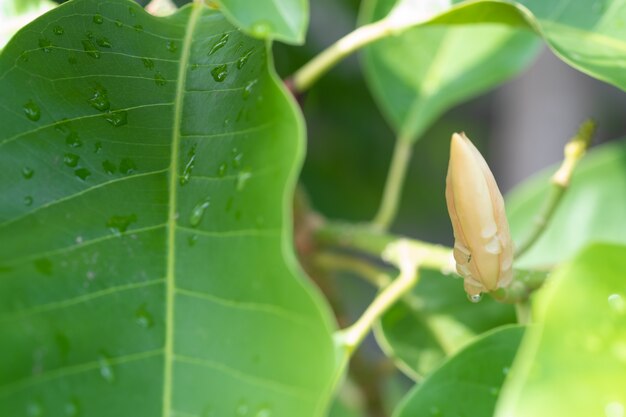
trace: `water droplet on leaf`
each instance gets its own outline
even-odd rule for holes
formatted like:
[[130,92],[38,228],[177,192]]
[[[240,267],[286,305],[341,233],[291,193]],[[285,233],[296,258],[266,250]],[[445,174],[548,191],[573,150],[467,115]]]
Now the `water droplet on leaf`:
[[166,80],[160,72],[157,72],[154,77],[155,83],[159,86],[164,86],[167,82]]
[[28,206],[32,206],[33,202],[33,197],[31,196],[26,196],[23,201],[25,206],[30,207]]
[[237,179],[237,181],[236,185],[237,191],[241,191],[244,189],[247,182],[252,176],[251,172],[246,171],[242,171],[238,174]]
[[198,239],[198,235],[192,235],[188,237],[187,241],[189,246],[192,247],[196,244]]
[[227,33],[222,35],[220,39],[213,45],[208,54],[209,56],[212,55],[227,44],[229,38],[229,34]]
[[132,27],[134,27],[135,31],[140,33],[143,32],[143,26],[140,24],[136,24]]
[[123,158],[120,163],[120,164],[119,170],[122,174],[127,175],[131,174],[137,171],[137,167],[135,163],[132,159],[128,158]]
[[248,61],[253,52],[253,49],[250,49],[244,53],[237,61],[237,67],[238,69],[242,69]]
[[26,179],[28,180],[33,178],[34,174],[34,170],[33,169],[28,167],[24,167],[22,170],[22,176]]
[[152,59],[148,58],[142,58],[143,65],[148,69],[153,69],[154,67],[154,62]]
[[72,148],[77,148],[82,146],[83,144],[82,140],[79,137],[78,133],[76,132],[70,132],[66,138],[66,145]]
[[222,82],[226,79],[228,74],[227,71],[227,66],[226,64],[222,64],[215,67],[211,70],[211,74],[216,82]]
[[110,112],[106,114],[105,119],[107,121],[112,125],[115,127],[119,127],[124,125],[127,124],[127,111],[113,111],[115,112]]
[[96,42],[98,46],[106,48],[112,48],[112,45],[108,39],[104,37],[96,39]]
[[101,54],[92,41],[92,40],[88,39],[87,40],[83,40],[81,41],[83,48],[83,49],[91,58],[98,59],[100,58]]
[[93,23],[98,24],[102,24],[104,21],[103,17],[99,14],[97,14],[93,16]]
[[178,46],[176,42],[172,41],[168,41],[166,44],[166,49],[170,52],[174,53],[178,50]]
[[64,34],[64,31],[63,27],[57,25],[53,28],[53,32],[54,34],[59,36]]
[[64,156],[63,161],[66,166],[73,168],[77,167],[80,158],[78,155],[71,153],[65,153]]
[[135,322],[141,327],[146,329],[152,327],[154,323],[152,316],[147,310],[145,303],[135,312]]
[[468,299],[473,303],[477,303],[481,301],[482,299],[482,295],[480,294],[475,294],[473,295],[468,295]]
[[227,169],[227,165],[226,163],[222,163],[218,168],[217,173],[218,177],[223,177],[226,175]]
[[102,166],[104,170],[107,174],[111,175],[115,173],[117,169],[115,164],[108,160],[106,160],[102,162]]
[[193,145],[188,154],[189,159],[186,164],[184,168],[183,173],[180,179],[181,186],[186,185],[190,180],[193,169],[195,165],[196,151],[197,145]]
[[39,106],[34,102],[34,101],[30,100],[28,102],[23,105],[23,109],[26,116],[26,117],[32,121],[38,121],[40,118],[41,114]]
[[89,177],[91,176],[91,171],[90,171],[86,168],[79,168],[74,171],[75,176],[84,181]]
[[257,83],[257,80],[253,80],[249,82],[248,82],[244,88],[243,91],[242,96],[245,101],[248,97],[249,97],[253,90],[254,85]]
[[100,375],[106,382],[111,383],[115,382],[115,376],[114,371],[110,362],[110,360],[107,355],[102,354],[98,357],[99,371]]
[[100,111],[105,111],[110,109],[110,103],[108,99],[108,95],[106,89],[100,86],[94,88],[92,96],[88,101],[91,106],[96,109]]
[[207,198],[197,204],[193,209],[190,216],[189,221],[192,227],[197,227],[200,223],[204,215],[205,211],[210,205],[210,200],[211,199]]
[[40,38],[38,44],[40,48],[43,48],[44,53],[48,53],[52,51],[52,47],[53,45],[51,41],[47,38]]
[[129,226],[137,221],[137,217],[134,213],[130,215],[124,216],[114,215],[107,221],[106,226],[110,231],[119,236],[127,231]]

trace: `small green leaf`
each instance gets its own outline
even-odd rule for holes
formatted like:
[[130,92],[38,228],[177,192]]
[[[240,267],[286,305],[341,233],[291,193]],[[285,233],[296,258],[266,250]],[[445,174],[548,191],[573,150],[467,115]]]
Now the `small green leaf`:
[[262,39],[274,39],[293,44],[303,44],[308,25],[309,13],[309,4],[307,0],[216,0],[227,17],[235,24],[254,37]]
[[537,323],[525,336],[511,373],[511,377],[504,386],[502,398],[498,406],[497,416],[536,417],[566,416],[573,417],[603,416],[610,417],[623,416],[626,404],[626,246],[598,244],[586,249],[571,262],[555,271],[547,285],[537,295],[534,301],[534,318]]
[[48,0],[2,0],[0,3],[0,35],[0,51],[16,32],[35,18],[56,6],[55,2]]
[[479,304],[473,304],[467,298],[461,280],[432,271],[423,271],[419,284],[414,289],[405,299],[395,304],[381,319],[381,324],[376,330],[376,336],[388,355],[398,361],[400,368],[410,376],[416,379],[431,372],[447,357],[455,353],[479,334],[496,327],[516,322],[513,306],[499,303],[486,296]]
[[514,358],[524,333],[524,327],[510,326],[493,331],[476,340],[451,358],[425,380],[414,388],[394,412],[393,417],[451,416],[492,417],[501,388]]
[[18,33],[0,55],[0,353],[0,416],[87,417],[132,416],[136,417],[225,416],[319,417],[328,403],[329,387],[335,375],[331,313],[297,269],[292,249],[291,202],[297,172],[303,157],[304,126],[295,104],[274,73],[266,42],[247,37],[217,12],[195,2],[167,18],[151,17],[137,3],[125,0],[72,0],[46,14]]
[[[570,185],[545,232],[531,249],[516,261],[516,266],[527,268],[551,266],[568,259],[589,243],[602,241],[626,244],[626,141],[622,141],[593,148],[581,162],[574,174]],[[512,235],[516,241],[522,240],[531,229],[536,216],[546,199],[551,186],[550,177],[557,168],[553,167],[524,183],[508,196],[506,206]]]
[[[531,33],[514,28],[489,24],[465,26],[420,26],[423,20],[417,19],[415,27],[395,36],[388,37],[365,49],[364,68],[370,88],[382,109],[403,140],[417,140],[430,125],[447,110],[464,101],[496,86],[520,72],[531,62],[537,50],[536,38]],[[406,6],[392,9],[395,0],[370,0],[364,3],[364,21],[370,22],[383,18],[391,11],[390,19],[401,11],[401,16],[428,16],[435,10],[442,10],[441,1],[405,2]],[[433,5],[432,10],[422,10],[429,4]],[[406,21],[397,23],[406,26]]]

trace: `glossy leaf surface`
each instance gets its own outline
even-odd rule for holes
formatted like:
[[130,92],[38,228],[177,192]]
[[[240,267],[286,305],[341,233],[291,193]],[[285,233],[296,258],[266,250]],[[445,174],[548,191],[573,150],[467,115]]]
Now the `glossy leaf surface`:
[[575,417],[598,416],[614,417],[623,415],[626,405],[626,299],[626,246],[599,244],[590,247],[578,255],[572,262],[557,270],[547,285],[536,295],[533,311],[536,325],[525,337],[499,404],[497,416],[536,417],[563,415]]
[[513,306],[498,303],[486,296],[479,304],[473,304],[468,300],[463,287],[463,281],[434,271],[423,271],[419,283],[405,299],[395,304],[382,318],[376,334],[387,354],[398,361],[402,370],[414,378],[426,375],[435,369],[449,356],[454,354],[478,335],[495,327],[516,322]]
[[[515,263],[522,267],[548,267],[568,259],[588,244],[594,242],[612,242],[626,244],[626,140],[615,143],[601,146],[591,150],[580,163],[573,176],[570,187],[565,194],[547,229],[533,247]],[[521,241],[531,229],[537,215],[549,194],[550,176],[556,171],[554,167],[524,183],[508,195],[506,208],[514,240]]]
[[188,6],[169,18],[154,18],[130,0],[74,0],[52,11],[19,32],[0,57],[0,277],[0,416],[223,416],[227,415],[318,416],[325,410],[334,361],[328,311],[296,271],[291,247],[290,196],[302,155],[303,125],[292,103],[275,78],[264,43],[244,36],[218,13],[199,5]]
[[515,356],[524,332],[524,327],[512,326],[493,331],[476,340],[452,357],[424,381],[410,392],[392,416],[397,417],[436,416],[455,416],[492,417],[495,409],[500,390]]
[[276,39],[287,43],[302,44],[308,27],[309,11],[309,4],[307,0],[217,0],[223,11],[234,23],[253,36],[262,39]]

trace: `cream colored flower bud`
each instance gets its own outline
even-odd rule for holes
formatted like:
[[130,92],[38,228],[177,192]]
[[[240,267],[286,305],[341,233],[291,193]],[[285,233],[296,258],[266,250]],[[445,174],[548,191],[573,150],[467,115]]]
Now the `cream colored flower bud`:
[[452,136],[449,164],[446,183],[446,199],[455,237],[454,256],[458,273],[464,278],[465,291],[472,298],[478,297],[481,292],[493,291],[509,284],[512,278],[512,243],[504,206],[504,201],[486,161],[464,133],[456,134]]

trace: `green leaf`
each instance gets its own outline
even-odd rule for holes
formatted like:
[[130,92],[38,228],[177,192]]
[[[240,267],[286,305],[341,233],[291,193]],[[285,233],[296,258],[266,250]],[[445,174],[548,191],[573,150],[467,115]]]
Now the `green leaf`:
[[[515,263],[521,267],[549,267],[570,258],[589,243],[602,241],[626,244],[626,141],[594,147],[582,161],[574,173],[571,183],[549,225],[535,245]],[[517,242],[524,239],[531,229],[536,216],[547,197],[551,186],[550,177],[557,168],[548,169],[515,189],[507,198],[507,211],[512,235]]]
[[293,44],[300,44],[304,43],[309,17],[309,4],[307,0],[215,0],[221,7],[225,15],[236,25],[255,37],[263,39],[274,39]]
[[523,336],[524,327],[511,326],[493,331],[476,340],[450,359],[424,381],[413,389],[399,406],[393,417],[438,416],[455,416],[492,417],[499,393]]
[[218,13],[196,3],[167,18],[150,17],[136,3],[124,0],[78,0],[66,3],[32,23],[11,41],[0,57],[0,298],[0,416],[130,416],[136,417],[234,415],[319,416],[326,407],[329,386],[334,376],[334,357],[329,310],[296,268],[291,243],[291,200],[296,173],[302,161],[304,127],[299,113],[273,72],[266,43],[245,37]]
[[47,0],[2,0],[0,3],[0,22],[3,22],[0,26],[0,50],[4,47],[11,38],[18,30],[37,17],[56,6],[54,2]]
[[512,306],[499,303],[486,296],[480,303],[474,304],[467,300],[462,281],[434,271],[423,271],[420,282],[404,300],[397,303],[381,318],[381,325],[377,328],[376,335],[381,345],[388,355],[396,360],[402,370],[410,376],[417,379],[437,368],[447,357],[455,353],[479,334],[499,326],[516,322],[515,312]]
[[[423,20],[415,19],[418,26],[405,31],[397,36],[390,36],[366,48],[364,56],[364,68],[369,86],[384,113],[403,140],[417,140],[434,121],[450,108],[500,84],[523,70],[534,57],[537,50],[536,38],[530,32],[491,24],[464,26],[421,26]],[[370,0],[364,3],[363,17],[366,22],[372,22],[387,16],[395,2],[394,0]],[[412,17],[411,5],[415,8],[413,15],[429,15],[420,9],[427,3],[435,5],[442,2],[409,2],[401,11],[404,16]],[[390,17],[398,13],[392,12]]]
[[548,284],[537,294],[534,304],[534,317],[538,324],[525,336],[498,406],[497,416],[536,417],[561,415],[574,417],[603,416],[610,417],[623,416],[626,405],[626,310],[626,282],[623,275],[626,270],[626,246],[599,244],[586,249],[570,263],[555,271]]

